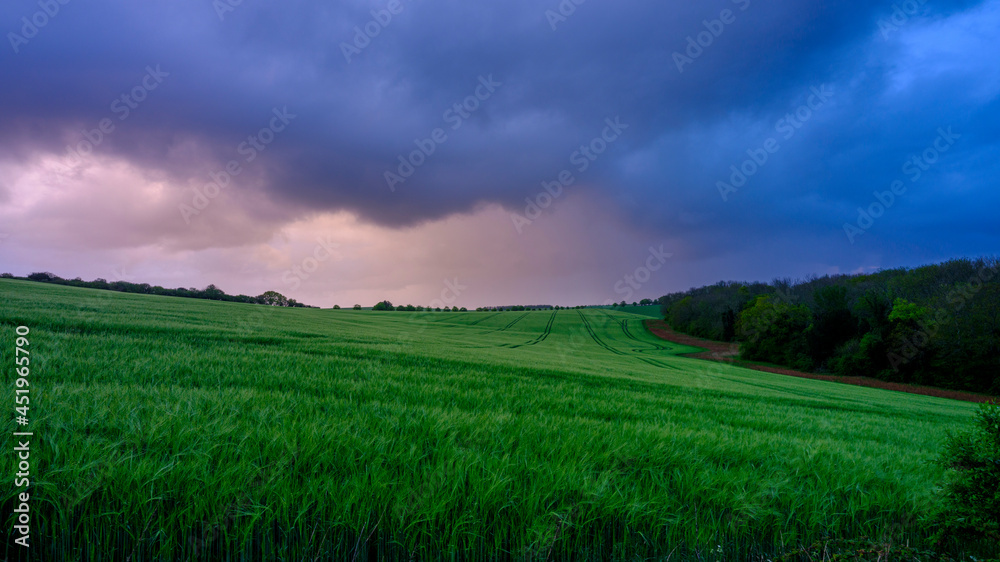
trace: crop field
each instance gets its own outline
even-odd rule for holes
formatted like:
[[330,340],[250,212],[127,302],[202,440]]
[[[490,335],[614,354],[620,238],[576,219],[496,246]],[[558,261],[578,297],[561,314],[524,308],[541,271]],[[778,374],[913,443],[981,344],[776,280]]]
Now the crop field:
[[610,308],[607,310],[616,310],[622,312],[631,313],[636,315],[658,319],[662,319],[661,307],[658,305],[644,305],[636,306],[626,305],[628,306],[614,308]]
[[[603,309],[521,312],[417,313],[283,308],[117,293],[0,279],[0,357],[8,374],[0,390],[0,402],[12,404],[15,327],[30,328],[33,556],[46,560],[277,559],[482,559],[505,560],[588,559],[757,560],[826,537],[894,537],[919,543],[925,536],[922,523],[943,473],[932,461],[948,433],[964,427],[976,411],[973,404],[770,374],[677,356],[696,350],[657,339],[643,329],[643,316]],[[16,473],[11,433],[19,431],[12,413],[5,417],[0,472]],[[0,487],[4,534],[13,526],[14,493],[8,482]]]

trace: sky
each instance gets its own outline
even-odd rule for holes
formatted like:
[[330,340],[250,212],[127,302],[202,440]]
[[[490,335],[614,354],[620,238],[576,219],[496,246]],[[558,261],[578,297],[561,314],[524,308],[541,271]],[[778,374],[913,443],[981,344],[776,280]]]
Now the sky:
[[275,290],[310,305],[428,304],[438,298],[456,306],[629,302],[725,280],[770,280],[913,266],[966,256],[995,255],[1000,241],[1000,103],[1000,0],[891,2],[712,0],[706,2],[606,0],[380,0],[368,1],[150,0],[140,3],[68,0],[10,1],[0,8],[0,269],[21,276],[36,272],[200,289],[211,283],[234,295]]

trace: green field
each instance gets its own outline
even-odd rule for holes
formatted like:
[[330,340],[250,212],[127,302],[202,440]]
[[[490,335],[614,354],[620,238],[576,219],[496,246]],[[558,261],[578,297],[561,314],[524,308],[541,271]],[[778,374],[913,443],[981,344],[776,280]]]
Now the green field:
[[[943,472],[931,462],[949,431],[963,428],[976,412],[972,404],[762,373],[676,356],[693,350],[661,341],[644,331],[641,316],[602,309],[490,313],[416,313],[278,308],[70,288],[0,279],[0,361],[13,366],[15,326],[30,327],[31,389],[33,555],[40,559],[214,559],[228,552],[232,559],[362,559],[376,552],[389,559],[670,559],[731,560],[758,559],[821,538],[885,535],[922,540],[921,524]],[[7,366],[0,401],[12,409],[5,422],[0,469],[5,534],[11,527],[14,430],[12,368]]]
[[637,306],[627,305],[628,306],[615,308],[607,307],[610,310],[616,310],[620,312],[624,312],[646,317],[661,319],[663,318],[662,310],[660,305]]

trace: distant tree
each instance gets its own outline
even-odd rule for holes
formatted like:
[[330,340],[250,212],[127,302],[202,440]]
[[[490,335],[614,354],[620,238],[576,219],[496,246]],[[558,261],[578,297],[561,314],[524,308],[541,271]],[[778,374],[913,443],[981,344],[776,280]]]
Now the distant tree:
[[213,284],[209,284],[203,292],[205,298],[213,300],[220,300],[226,295],[223,291]]
[[436,312],[440,312],[442,311],[441,307],[436,307],[435,310]]
[[859,299],[855,307],[863,329],[864,334],[861,339],[858,353],[854,359],[862,366],[869,375],[879,378],[894,378],[889,366],[890,342],[892,327],[889,317],[892,311],[893,301],[890,297],[891,293],[885,287],[879,286],[867,290]]
[[737,314],[732,308],[728,308],[723,314],[722,322],[723,326],[723,330],[722,341],[731,342],[736,338],[736,330]]
[[792,305],[770,296],[762,296],[757,298],[751,306],[742,312],[737,323],[737,331],[743,343],[741,347],[741,358],[749,360],[759,360],[787,365],[801,369],[808,369],[812,367],[805,333],[810,323],[810,310],[802,305]]
[[334,310],[339,310],[342,308],[338,305],[336,303],[333,307]]
[[396,309],[391,302],[387,300],[385,300],[376,304],[372,309],[374,311],[392,311]]
[[889,316],[892,310],[893,299],[892,299],[889,291],[882,287],[876,287],[868,290],[860,297],[856,306],[856,310],[860,319],[866,326],[868,331],[887,332],[889,327]]
[[288,306],[289,304],[287,297],[275,291],[268,291],[256,297],[257,303],[271,306]]
[[888,356],[889,366],[897,376],[891,377],[906,382],[933,383],[922,374],[924,368],[932,359],[932,349],[923,344],[929,343],[922,340],[923,327],[930,316],[930,310],[901,298],[896,298],[893,304],[893,308],[888,317],[890,324],[890,334],[888,340],[891,344]]
[[836,349],[856,335],[858,326],[858,321],[849,307],[847,286],[831,285],[816,289],[813,293],[813,299],[815,303],[813,310],[813,325],[810,329],[809,336],[811,352],[814,362],[818,365],[825,363],[834,353]]
[[14,278],[13,274],[9,273],[2,273],[4,274],[0,274],[0,278],[7,278],[9,279]]
[[460,310],[460,312],[466,312],[468,311],[466,307],[462,307]]
[[358,311],[362,310],[362,306],[360,304],[356,304],[355,306],[354,304],[353,310]]
[[28,275],[27,279],[34,281],[46,282],[50,282],[55,281],[61,279],[57,276],[49,272],[35,272]]
[[649,306],[654,304],[654,301],[651,299],[645,298],[647,299],[642,299],[639,303],[640,306]]

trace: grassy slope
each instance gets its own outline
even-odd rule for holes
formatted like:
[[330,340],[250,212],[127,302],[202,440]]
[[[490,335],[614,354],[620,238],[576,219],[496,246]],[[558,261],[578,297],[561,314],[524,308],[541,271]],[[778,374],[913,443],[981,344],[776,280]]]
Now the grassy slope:
[[627,305],[626,307],[610,308],[608,310],[616,310],[641,316],[659,319],[662,319],[663,317],[660,305],[636,306]]
[[[267,307],[103,292],[0,279],[0,361],[12,365],[14,326],[31,327],[35,488],[36,544],[62,556],[77,548],[121,557],[133,552],[172,557],[241,546],[296,559],[307,554],[366,551],[365,543],[412,552],[509,552],[516,558],[585,551],[606,555],[688,553],[697,548],[706,559],[765,554],[825,535],[878,534],[896,525],[908,526],[924,509],[941,474],[930,462],[947,431],[960,428],[975,410],[971,404],[773,375],[677,356],[692,349],[668,344],[643,331],[640,316],[603,310],[511,313],[380,313]],[[1,455],[0,474],[14,473],[14,455]],[[0,403],[13,404],[10,382],[0,387]],[[3,432],[4,451],[16,426],[9,420]],[[6,515],[13,491],[0,487]]]

